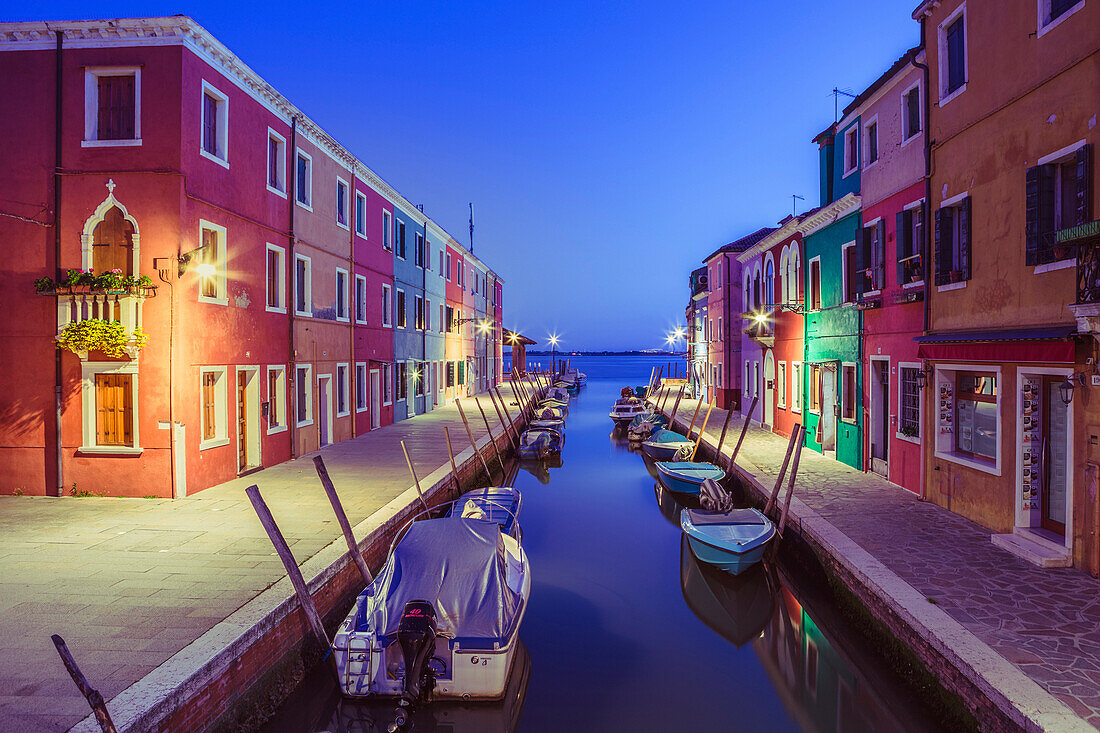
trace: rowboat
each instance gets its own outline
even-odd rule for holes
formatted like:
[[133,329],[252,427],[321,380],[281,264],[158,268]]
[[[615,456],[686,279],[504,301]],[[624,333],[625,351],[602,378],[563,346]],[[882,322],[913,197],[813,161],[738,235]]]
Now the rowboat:
[[523,459],[543,459],[560,452],[564,448],[565,437],[563,432],[552,428],[543,428],[539,427],[526,430],[521,436],[517,452],[518,456]]
[[644,453],[655,461],[670,461],[675,459],[681,450],[691,450],[695,443],[682,435],[666,429],[660,429],[654,431],[642,444]]
[[681,511],[680,520],[681,527],[694,553],[700,560],[732,574],[737,575],[759,562],[768,543],[777,534],[774,525],[763,513],[754,508],[742,508],[723,513],[685,508]]
[[703,481],[710,479],[721,481],[726,475],[724,470],[713,464],[704,462],[696,462],[680,461],[678,462],[657,462],[656,466],[661,484],[670,491],[678,493],[696,496],[700,493],[700,488]]

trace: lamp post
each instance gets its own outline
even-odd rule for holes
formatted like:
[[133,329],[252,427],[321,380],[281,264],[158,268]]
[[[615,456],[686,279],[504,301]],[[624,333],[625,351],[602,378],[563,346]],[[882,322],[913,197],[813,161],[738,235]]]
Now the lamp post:
[[550,334],[548,339],[552,347],[552,355],[551,370],[552,376],[556,376],[556,347],[560,337],[556,334]]
[[689,378],[691,377],[691,366],[690,351],[686,339],[686,332],[685,328],[678,325],[675,329],[667,334],[666,339],[670,351],[675,354],[678,354],[675,348],[676,341],[685,340],[685,370]]

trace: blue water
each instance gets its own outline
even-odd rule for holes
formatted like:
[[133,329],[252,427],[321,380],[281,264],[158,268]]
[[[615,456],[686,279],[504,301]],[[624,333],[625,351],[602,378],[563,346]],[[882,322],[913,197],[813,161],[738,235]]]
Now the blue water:
[[[935,729],[924,710],[913,707],[915,699],[831,609],[812,610],[789,582],[798,570],[769,565],[735,578],[698,563],[682,539],[678,523],[679,508],[670,496],[657,490],[651,469],[614,429],[607,413],[622,387],[647,383],[651,368],[668,360],[642,357],[575,357],[574,365],[589,375],[589,384],[573,399],[567,422],[567,444],[559,466],[526,466],[515,479],[525,498],[520,520],[532,572],[532,592],[520,635],[529,654],[529,678],[514,689],[505,704],[443,707],[417,716],[415,730],[540,731],[878,731]],[[297,692],[267,730],[384,730],[385,706],[369,708],[340,703],[331,683]]]

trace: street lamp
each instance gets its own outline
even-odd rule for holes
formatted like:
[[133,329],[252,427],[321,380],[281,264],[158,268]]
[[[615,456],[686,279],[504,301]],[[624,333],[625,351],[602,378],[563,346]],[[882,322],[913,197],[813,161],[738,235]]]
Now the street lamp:
[[552,334],[547,338],[552,346],[552,353],[551,372],[556,375],[556,347],[560,337],[556,334]]

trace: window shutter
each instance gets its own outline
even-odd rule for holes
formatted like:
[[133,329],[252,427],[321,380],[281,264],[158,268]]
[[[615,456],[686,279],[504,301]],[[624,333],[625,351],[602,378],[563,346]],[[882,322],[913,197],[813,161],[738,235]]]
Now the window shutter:
[[1025,264],[1030,266],[1038,264],[1040,232],[1039,227],[1040,193],[1040,187],[1039,183],[1041,166],[1035,166],[1028,169],[1026,175],[1025,214]]
[[875,250],[872,254],[872,260],[874,268],[873,276],[874,280],[873,285],[874,289],[882,290],[885,286],[885,220],[880,220],[877,226],[877,242]]
[[951,241],[952,209],[948,208],[939,208],[935,214],[935,285],[947,284],[950,280],[950,272],[952,268],[951,255],[952,248]]
[[960,240],[958,248],[959,258],[957,269],[961,270],[963,279],[968,281],[971,277],[971,231],[970,227],[971,217],[971,197],[966,196],[958,209],[959,221],[959,230]]
[[899,211],[896,216],[896,248],[897,270],[897,286],[901,287],[906,281],[904,259],[911,256],[912,244],[909,240],[911,233],[911,221],[912,213],[908,211]]
[[1075,224],[1079,225],[1091,221],[1091,193],[1090,189],[1091,175],[1091,144],[1087,144],[1078,149],[1076,156],[1076,199]]
[[135,135],[135,92],[134,83],[135,79],[132,75],[118,78],[119,94],[117,99],[118,129],[121,139],[133,139]]

